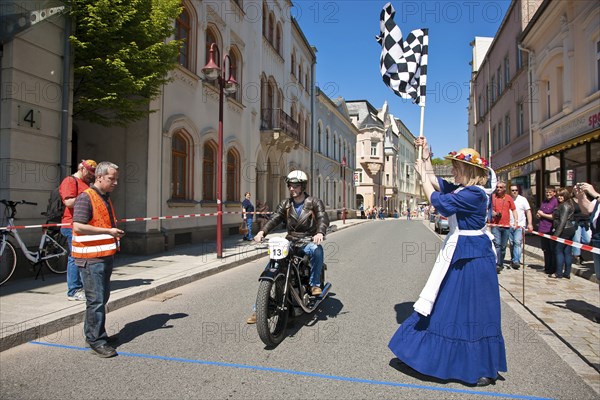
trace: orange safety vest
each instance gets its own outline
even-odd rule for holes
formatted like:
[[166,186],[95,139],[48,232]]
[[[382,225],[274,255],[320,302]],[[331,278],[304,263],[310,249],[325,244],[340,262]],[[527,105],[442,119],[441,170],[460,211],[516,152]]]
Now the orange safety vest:
[[[71,255],[75,258],[98,258],[111,256],[115,254],[119,247],[119,241],[109,234],[100,234],[84,235],[73,232],[72,243],[72,250]],[[84,191],[90,197],[92,208],[92,219],[87,224],[97,227],[110,228],[116,225],[116,220],[112,203],[108,198],[109,211],[101,197],[93,188],[89,188]],[[114,219],[114,225],[110,222]]]

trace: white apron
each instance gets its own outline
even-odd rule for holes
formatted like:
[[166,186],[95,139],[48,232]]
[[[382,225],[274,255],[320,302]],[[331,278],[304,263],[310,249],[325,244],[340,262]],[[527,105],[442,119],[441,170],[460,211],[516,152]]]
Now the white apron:
[[[434,304],[442,282],[446,274],[452,260],[455,251],[459,236],[472,236],[487,235],[490,239],[492,249],[495,255],[495,248],[493,244],[493,235],[488,231],[486,226],[479,230],[459,230],[456,216],[455,214],[448,217],[449,225],[449,232],[436,259],[435,263],[427,282],[414,306],[415,311],[424,316],[429,316]],[[462,187],[454,191],[455,193],[463,188]]]

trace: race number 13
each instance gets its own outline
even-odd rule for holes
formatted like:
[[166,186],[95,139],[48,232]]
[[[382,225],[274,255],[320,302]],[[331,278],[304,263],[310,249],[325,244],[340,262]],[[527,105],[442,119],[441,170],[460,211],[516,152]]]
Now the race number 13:
[[25,127],[40,129],[41,127],[41,114],[39,110],[34,109],[30,107],[18,105],[18,126],[27,126]]

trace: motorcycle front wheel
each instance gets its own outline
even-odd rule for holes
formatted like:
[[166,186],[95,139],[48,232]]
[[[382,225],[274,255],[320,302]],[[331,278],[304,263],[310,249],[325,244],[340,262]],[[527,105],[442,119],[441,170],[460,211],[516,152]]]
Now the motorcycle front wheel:
[[282,274],[278,274],[273,281],[269,280],[264,280],[260,282],[257,298],[256,307],[256,314],[257,318],[256,325],[259,336],[265,345],[272,347],[276,346],[284,339],[288,316],[288,304],[284,298],[285,276]]

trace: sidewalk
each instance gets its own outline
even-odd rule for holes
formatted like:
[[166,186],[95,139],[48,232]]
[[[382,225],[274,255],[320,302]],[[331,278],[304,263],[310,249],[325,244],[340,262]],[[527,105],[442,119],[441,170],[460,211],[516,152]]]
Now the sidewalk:
[[[216,258],[216,241],[208,241],[204,243],[177,248],[171,251],[151,256],[117,256],[111,280],[111,296],[107,307],[109,311],[114,310],[162,293],[203,278],[268,255],[266,244],[257,244],[242,241],[240,236],[223,238],[223,259]],[[28,278],[10,280],[0,287],[0,351],[55,333],[83,321],[85,309],[85,302],[66,300],[66,276],[44,273],[45,280]],[[332,222],[330,226],[331,232],[366,222],[368,220],[348,219],[344,225],[341,220]],[[285,232],[282,230],[273,232],[268,237],[285,236]]]

